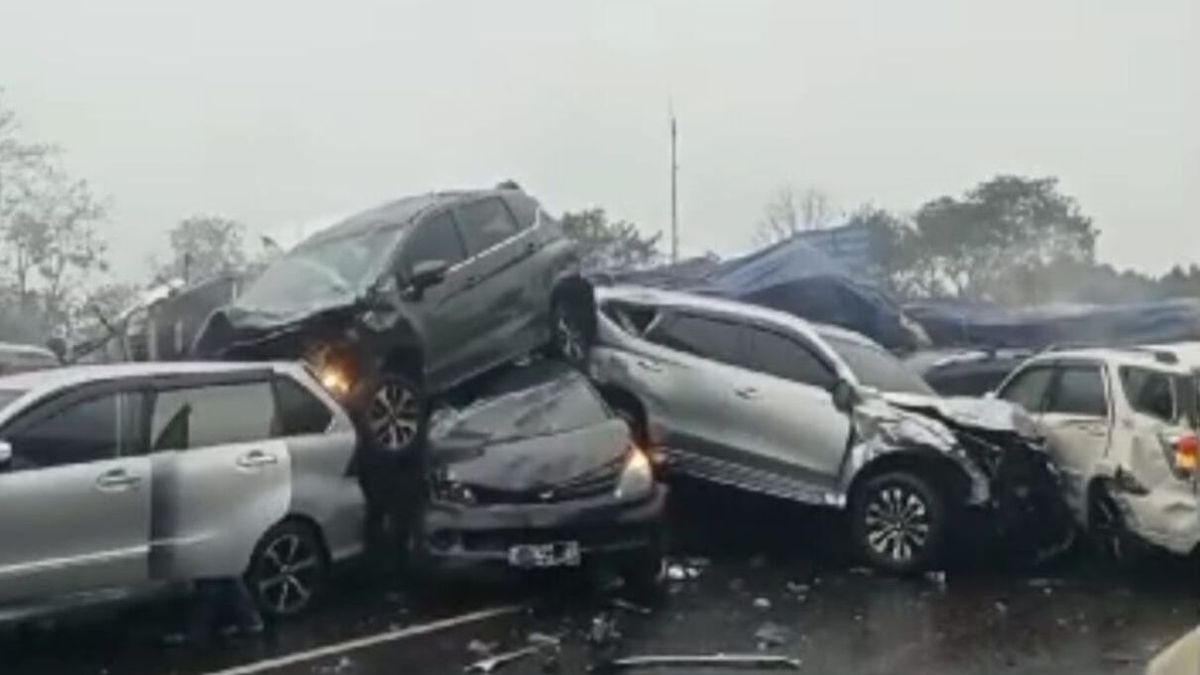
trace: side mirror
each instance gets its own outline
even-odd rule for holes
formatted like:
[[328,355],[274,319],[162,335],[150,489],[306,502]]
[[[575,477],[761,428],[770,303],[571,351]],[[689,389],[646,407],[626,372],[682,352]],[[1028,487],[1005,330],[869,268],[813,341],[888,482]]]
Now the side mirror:
[[833,403],[836,409],[844,413],[849,413],[858,402],[858,394],[854,386],[846,380],[839,380],[834,386],[832,390]]
[[444,279],[449,266],[444,260],[424,260],[415,264],[412,268],[408,281],[413,290],[419,292],[441,283]]
[[13,452],[11,444],[5,441],[0,441],[0,470],[8,467],[12,460]]

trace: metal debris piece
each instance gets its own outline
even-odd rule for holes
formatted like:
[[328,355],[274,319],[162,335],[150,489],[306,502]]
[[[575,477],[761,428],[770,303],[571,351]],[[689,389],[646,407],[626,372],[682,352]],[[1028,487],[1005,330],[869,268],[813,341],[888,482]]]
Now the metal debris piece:
[[620,598],[614,598],[609,604],[614,608],[624,610],[633,613],[645,616],[651,615],[654,611],[647,607],[633,603],[627,600]]
[[527,636],[527,641],[532,645],[537,645],[547,647],[557,648],[561,647],[561,638],[557,636],[534,631]]
[[487,642],[477,639],[472,639],[467,646],[467,651],[477,657],[488,657],[494,654],[499,647],[499,643],[495,642]]
[[673,667],[680,668],[740,668],[764,670],[800,670],[801,660],[782,656],[755,654],[714,654],[712,655],[660,655],[627,657],[610,661],[601,665],[602,670],[625,670],[639,668]]
[[799,595],[804,595],[808,593],[810,589],[809,585],[797,582],[789,581],[786,585],[787,590],[791,593]]
[[466,666],[464,672],[468,674],[486,674],[493,673],[498,669],[517,661],[533,655],[541,651],[545,647],[541,645],[531,645],[529,646],[482,659]]
[[757,641],[759,650],[764,650],[780,646],[787,642],[790,635],[790,629],[785,626],[772,622],[767,622],[760,627],[755,633],[755,637]]
[[753,602],[753,606],[757,609],[766,611],[770,609],[772,605],[769,599],[765,597],[757,597]]
[[678,564],[670,564],[667,569],[667,576],[670,581],[682,581],[687,579],[688,577],[684,567]]

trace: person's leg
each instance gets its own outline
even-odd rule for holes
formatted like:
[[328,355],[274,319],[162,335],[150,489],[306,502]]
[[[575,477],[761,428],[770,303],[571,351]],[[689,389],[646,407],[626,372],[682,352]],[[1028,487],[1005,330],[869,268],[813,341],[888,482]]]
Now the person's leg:
[[241,578],[227,578],[220,581],[222,589],[223,607],[228,614],[234,628],[239,634],[257,634],[263,632],[265,625],[263,619],[248,589]]

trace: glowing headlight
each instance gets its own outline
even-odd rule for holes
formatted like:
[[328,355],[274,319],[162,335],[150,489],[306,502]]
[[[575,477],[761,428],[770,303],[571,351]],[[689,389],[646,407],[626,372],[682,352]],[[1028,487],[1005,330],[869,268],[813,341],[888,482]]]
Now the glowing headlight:
[[332,393],[338,396],[342,396],[348,393],[351,385],[349,377],[340,369],[331,365],[326,365],[320,370],[318,374],[320,381],[325,388]]
[[634,446],[630,451],[625,466],[622,471],[615,490],[615,497],[622,498],[640,496],[649,492],[653,489],[654,480],[651,465],[644,452]]

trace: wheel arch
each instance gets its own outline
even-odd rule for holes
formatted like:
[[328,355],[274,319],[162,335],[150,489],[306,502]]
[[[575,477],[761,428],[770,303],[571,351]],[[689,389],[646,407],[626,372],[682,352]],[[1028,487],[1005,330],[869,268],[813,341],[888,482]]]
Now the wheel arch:
[[947,507],[959,506],[967,503],[971,493],[971,477],[956,461],[933,449],[913,448],[880,455],[861,467],[850,481],[846,491],[848,508],[860,497],[861,490],[874,477],[890,472],[909,472],[929,479],[935,488],[941,491],[946,498]]

